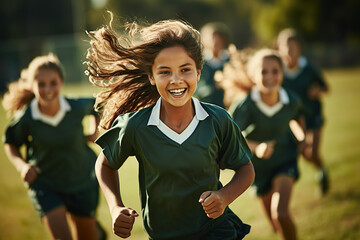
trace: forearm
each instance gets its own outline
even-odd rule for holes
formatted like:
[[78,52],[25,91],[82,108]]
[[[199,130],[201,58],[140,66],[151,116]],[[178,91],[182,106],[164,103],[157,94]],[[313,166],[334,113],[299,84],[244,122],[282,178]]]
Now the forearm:
[[110,213],[114,207],[119,206],[123,207],[124,206],[121,199],[119,182],[118,171],[113,169],[109,164],[104,154],[101,152],[96,162],[95,169],[96,174],[98,181],[106,200],[110,210]]
[[223,195],[226,205],[230,204],[248,188],[252,183],[254,179],[255,175],[254,169],[252,164],[250,161],[249,163],[239,168],[235,173],[231,181],[218,191]]
[[86,140],[87,141],[94,142],[96,140],[97,136],[97,130],[100,120],[100,118],[99,117],[94,115],[94,116],[91,117],[89,125],[89,134],[85,136]]

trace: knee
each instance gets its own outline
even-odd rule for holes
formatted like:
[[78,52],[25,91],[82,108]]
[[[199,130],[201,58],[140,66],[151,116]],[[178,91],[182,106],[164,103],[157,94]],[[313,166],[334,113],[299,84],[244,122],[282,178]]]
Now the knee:
[[277,220],[279,222],[284,222],[289,220],[290,216],[290,215],[287,209],[281,209],[277,208],[272,211],[272,216],[273,220]]

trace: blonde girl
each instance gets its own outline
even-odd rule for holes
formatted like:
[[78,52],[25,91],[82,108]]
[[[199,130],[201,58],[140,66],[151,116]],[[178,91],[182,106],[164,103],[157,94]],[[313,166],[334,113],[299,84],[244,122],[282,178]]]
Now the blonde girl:
[[[247,96],[232,104],[229,110],[234,120],[243,131],[245,137],[253,154],[252,162],[253,162],[256,176],[253,184],[260,199],[265,213],[274,231],[278,232],[283,239],[291,240],[296,238],[296,228],[289,207],[292,190],[295,182],[299,176],[297,164],[298,152],[297,150],[298,146],[297,140],[291,131],[290,125],[296,121],[300,121],[296,125],[302,134],[301,142],[304,138],[304,134],[299,127],[303,125],[301,118],[301,100],[294,94],[281,87],[283,75],[282,68],[282,61],[279,55],[276,51],[268,49],[262,49],[255,52],[247,64],[246,73],[248,77],[254,85],[250,90]],[[239,73],[244,70],[238,69]]]
[[[95,140],[97,120],[93,123],[93,133],[87,136],[83,134],[82,120],[85,115],[92,115],[97,119],[97,113],[93,110],[94,98],[88,98],[69,99],[63,96],[61,90],[64,84],[64,74],[58,58],[52,54],[35,57],[26,69],[21,72],[21,78],[17,81],[10,84],[8,92],[4,95],[3,104],[4,108],[12,118],[5,131],[4,144],[6,154],[19,173],[27,188],[30,197],[38,214],[48,228],[53,239],[73,239],[66,214],[70,214],[75,231],[74,236],[78,239],[105,239],[105,232],[98,225],[95,218],[99,190],[94,171],[96,156],[86,143]],[[27,150],[24,156],[20,152],[20,148],[23,144]]]

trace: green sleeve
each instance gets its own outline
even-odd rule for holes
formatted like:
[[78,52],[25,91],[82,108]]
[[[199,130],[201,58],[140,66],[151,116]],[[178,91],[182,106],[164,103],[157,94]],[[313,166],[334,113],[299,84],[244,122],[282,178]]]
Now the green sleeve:
[[221,169],[226,169],[226,168],[234,170],[238,169],[242,166],[247,164],[251,160],[252,154],[239,128],[236,123],[232,120],[230,116],[227,117],[225,121],[222,125],[222,144],[219,155],[219,165]]
[[322,74],[319,69],[315,68],[315,66],[311,66],[311,69],[313,73],[312,84],[314,84],[324,88],[327,88],[327,85]]
[[134,140],[133,134],[131,130],[128,126],[129,120],[130,119],[128,114],[124,114],[117,117],[113,124],[111,128],[101,135],[95,142],[103,149],[104,156],[105,155],[110,165],[115,169],[119,169],[129,156],[134,155],[133,144],[133,138]]
[[298,94],[290,90],[287,90],[290,97],[290,101],[292,101],[292,105],[295,110],[295,114],[296,114],[294,118],[295,120],[299,118],[301,116],[305,116],[306,114],[306,110],[301,99]]
[[249,102],[247,97],[245,100],[241,100],[243,101],[237,103],[235,107],[234,106],[230,112],[231,115],[236,124],[238,125],[241,130],[242,131],[246,131],[246,130],[252,122],[251,119],[251,112],[248,105]]
[[84,111],[84,115],[97,115],[97,113],[94,108],[95,102],[95,98],[94,98],[88,97],[90,98],[80,98],[79,100],[81,104]]
[[24,111],[22,110],[16,113],[13,118],[8,125],[3,136],[3,142],[5,143],[12,144],[18,147],[19,147],[24,144],[27,140],[27,136],[26,125],[24,119],[24,115],[23,117]]

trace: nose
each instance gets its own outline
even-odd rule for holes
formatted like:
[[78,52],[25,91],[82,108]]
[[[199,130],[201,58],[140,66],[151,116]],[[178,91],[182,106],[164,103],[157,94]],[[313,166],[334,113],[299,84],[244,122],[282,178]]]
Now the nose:
[[49,92],[53,89],[52,88],[51,86],[45,86],[44,90],[46,91],[44,92]]
[[46,94],[51,93],[53,91],[53,87],[49,85],[48,85],[43,88],[43,89]]
[[170,83],[170,84],[174,84],[178,83],[182,81],[181,79],[182,78],[177,75],[179,74],[174,73],[171,78]]

